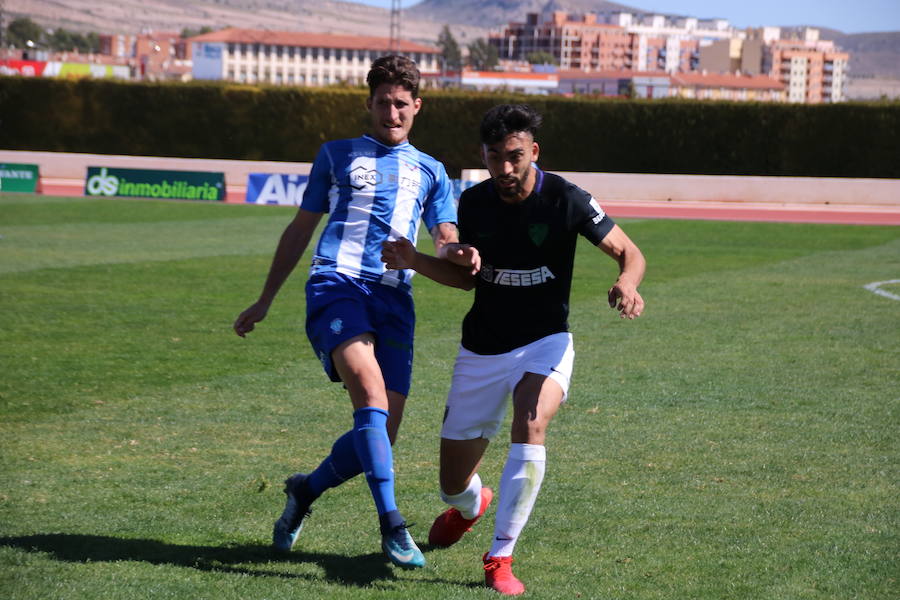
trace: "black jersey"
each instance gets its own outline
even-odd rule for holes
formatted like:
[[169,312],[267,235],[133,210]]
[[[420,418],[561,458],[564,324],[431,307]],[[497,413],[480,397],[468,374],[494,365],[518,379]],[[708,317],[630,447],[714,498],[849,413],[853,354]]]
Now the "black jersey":
[[462,193],[458,213],[460,241],[474,246],[481,252],[482,268],[476,279],[474,304],[463,321],[462,347],[479,354],[500,354],[525,345],[551,334],[567,331],[570,289],[577,235],[582,234],[595,246],[607,235],[614,225],[590,194],[556,175],[537,170],[534,190],[527,198],[516,204],[505,203],[497,193],[492,180],[485,180]]

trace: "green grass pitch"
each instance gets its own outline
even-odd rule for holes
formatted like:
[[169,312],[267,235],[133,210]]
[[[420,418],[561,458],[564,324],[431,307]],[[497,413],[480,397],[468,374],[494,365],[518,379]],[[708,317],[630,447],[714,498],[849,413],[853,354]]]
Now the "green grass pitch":
[[[0,194],[0,597],[11,599],[338,599],[497,598],[482,586],[481,554],[489,548],[493,512],[451,550],[426,550],[427,568],[413,572],[395,570],[382,558],[372,502],[361,477],[323,496],[292,554],[278,557],[268,550],[272,523],[283,507],[282,478],[297,470],[313,468],[350,423],[350,406],[339,386],[328,383],[306,341],[302,324],[305,259],[257,330],[242,340],[229,329],[233,320],[258,294],[278,236],[294,211],[289,208],[34,196]],[[900,302],[864,290],[866,283],[900,278],[900,228],[645,220],[621,222],[648,257],[643,318],[622,322],[606,305],[605,294],[615,275],[614,263],[584,242],[579,245],[570,317],[577,353],[571,394],[548,432],[548,473],[535,511],[517,547],[515,568],[532,598],[663,599],[891,599],[900,597]],[[395,456],[398,501],[420,543],[441,506],[437,490],[437,445],[442,409],[469,295],[417,278],[418,327],[413,387]],[[489,448],[481,477],[495,487],[506,453],[505,435]]]

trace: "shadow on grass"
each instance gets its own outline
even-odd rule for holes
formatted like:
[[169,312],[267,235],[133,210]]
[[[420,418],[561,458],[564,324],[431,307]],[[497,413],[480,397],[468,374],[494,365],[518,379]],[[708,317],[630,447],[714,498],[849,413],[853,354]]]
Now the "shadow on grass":
[[320,576],[288,573],[240,565],[274,563],[314,563],[325,571],[324,579],[330,582],[353,586],[366,586],[378,580],[396,579],[395,574],[382,553],[348,556],[333,554],[294,552],[284,555],[264,546],[254,545],[238,545],[217,547],[205,546],[185,546],[144,539],[127,539],[105,536],[57,533],[12,537],[0,537],[0,546],[14,547],[30,552],[47,553],[57,560],[70,562],[141,561],[156,565],[171,565],[196,569],[201,571],[231,573],[254,576],[320,580]]

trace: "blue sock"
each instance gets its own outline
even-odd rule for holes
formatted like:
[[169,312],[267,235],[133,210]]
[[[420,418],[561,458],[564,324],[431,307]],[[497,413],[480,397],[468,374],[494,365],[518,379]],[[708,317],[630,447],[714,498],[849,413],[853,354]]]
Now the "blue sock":
[[392,464],[392,451],[386,427],[388,411],[372,407],[363,407],[354,412],[354,421],[353,440],[357,455],[362,466],[379,515],[397,510],[394,494],[394,478]]
[[330,453],[314,471],[310,473],[307,482],[310,491],[316,498],[329,488],[336,487],[359,474],[363,471],[362,465],[359,460],[353,441],[353,430],[345,433],[334,442]]

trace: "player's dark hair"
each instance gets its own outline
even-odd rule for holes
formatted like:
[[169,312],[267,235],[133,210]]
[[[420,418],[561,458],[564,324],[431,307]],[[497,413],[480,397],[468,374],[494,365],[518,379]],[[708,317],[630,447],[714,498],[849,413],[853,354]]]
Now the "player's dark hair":
[[420,74],[415,62],[406,57],[397,55],[389,55],[380,57],[374,61],[367,75],[367,81],[370,91],[370,97],[374,96],[376,89],[383,84],[399,85],[411,93],[414,99],[418,97]]
[[484,115],[480,128],[480,139],[483,144],[493,144],[504,139],[508,135],[520,132],[529,132],[534,138],[542,122],[542,116],[528,105],[516,105],[504,104],[495,106]]

